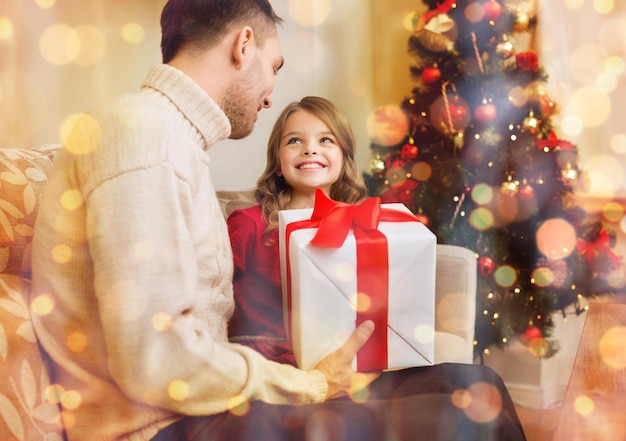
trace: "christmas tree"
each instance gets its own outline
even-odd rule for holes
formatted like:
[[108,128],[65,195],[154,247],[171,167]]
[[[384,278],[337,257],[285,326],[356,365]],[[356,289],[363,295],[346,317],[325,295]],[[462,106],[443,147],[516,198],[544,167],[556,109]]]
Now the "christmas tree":
[[480,356],[492,346],[504,347],[516,338],[527,344],[537,356],[548,357],[558,351],[558,342],[550,339],[553,329],[552,314],[574,304],[576,313],[583,312],[580,299],[603,293],[618,293],[624,290],[622,261],[614,251],[615,235],[598,222],[587,222],[585,211],[577,205],[574,191],[583,184],[584,174],[579,170],[577,146],[560,137],[551,121],[558,109],[546,91],[547,76],[534,51],[516,49],[516,36],[532,31],[537,18],[517,7],[498,0],[423,0],[428,12],[415,15],[408,45],[412,60],[411,73],[415,87],[399,106],[389,105],[376,108],[367,120],[372,156],[365,178],[371,195],[381,196],[383,202],[403,202],[437,235],[439,243],[459,245],[473,250],[478,258],[476,337],[476,354]]

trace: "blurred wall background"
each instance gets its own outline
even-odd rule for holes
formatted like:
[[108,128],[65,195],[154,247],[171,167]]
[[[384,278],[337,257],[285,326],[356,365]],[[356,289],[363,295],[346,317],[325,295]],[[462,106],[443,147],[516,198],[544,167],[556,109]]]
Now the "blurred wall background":
[[[31,147],[42,144],[61,142],[64,131],[75,115],[117,95],[137,90],[150,66],[160,62],[160,40],[159,15],[165,0],[93,0],[82,2],[67,0],[0,0],[0,147]],[[410,30],[405,28],[406,17],[424,8],[419,0],[273,0],[273,6],[286,21],[280,30],[286,65],[278,75],[273,108],[263,111],[252,136],[240,141],[223,141],[211,150],[214,178],[217,189],[239,189],[253,186],[264,165],[266,139],[276,116],[288,102],[310,94],[322,95],[336,102],[350,117],[359,142],[358,163],[366,170],[370,155],[366,130],[367,114],[378,105],[399,103],[412,87],[408,69],[411,62],[406,46]],[[626,2],[619,0],[509,0],[512,6],[539,11],[539,27],[534,35],[520,35],[518,44],[535,46],[550,77],[547,90],[561,110],[556,120],[560,135],[578,145],[581,152],[581,165],[590,177],[589,194],[612,198],[626,195]]]

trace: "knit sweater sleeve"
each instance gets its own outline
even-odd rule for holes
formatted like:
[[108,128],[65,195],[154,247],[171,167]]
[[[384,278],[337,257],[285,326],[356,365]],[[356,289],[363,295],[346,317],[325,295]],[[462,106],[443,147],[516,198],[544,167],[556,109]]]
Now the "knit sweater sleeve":
[[[272,403],[304,403],[324,400],[327,384],[322,374],[315,371],[304,371],[269,361],[249,348],[216,340],[212,327],[216,325],[206,321],[207,313],[198,309],[211,308],[198,300],[198,279],[195,250],[185,210],[192,201],[188,184],[177,177],[168,164],[164,163],[147,169],[125,173],[108,180],[91,192],[87,201],[90,248],[95,264],[95,286],[111,375],[128,396],[136,400],[184,414],[210,414],[227,410],[230,401],[237,398],[258,399]],[[117,195],[132,189],[131,195],[122,199]]]

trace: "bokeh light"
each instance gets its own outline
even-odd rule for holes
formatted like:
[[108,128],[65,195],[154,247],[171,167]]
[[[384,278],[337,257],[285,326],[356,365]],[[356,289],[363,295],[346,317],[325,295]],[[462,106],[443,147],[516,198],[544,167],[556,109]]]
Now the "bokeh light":
[[154,329],[160,332],[164,332],[171,328],[171,323],[172,323],[170,315],[164,312],[157,312],[152,316],[151,323]]
[[362,292],[360,292],[356,294],[356,310],[361,313],[369,311],[372,305],[372,302],[370,296]]
[[593,0],[593,6],[596,12],[600,14],[608,14],[612,12],[614,10],[615,6],[614,0]]
[[472,420],[478,423],[486,423],[494,420],[500,413],[502,409],[502,396],[499,390],[492,384],[485,382],[479,382],[470,386],[468,389],[471,399],[468,406],[463,408],[467,417]]
[[539,267],[534,270],[532,274],[532,280],[535,285],[541,287],[546,287],[551,285],[554,281],[554,276],[553,272],[550,268],[546,267]]
[[459,389],[452,392],[451,398],[452,404],[456,407],[460,409],[464,409],[468,408],[471,403],[472,399],[471,395],[469,391],[464,389]]
[[564,0],[564,4],[568,9],[575,10],[580,9],[583,5],[585,0]]
[[55,302],[53,298],[48,294],[41,294],[32,299],[30,308],[32,313],[40,316],[44,316],[49,314],[53,311],[55,306]]
[[73,352],[77,353],[81,352],[85,350],[87,346],[87,338],[83,331],[76,330],[69,333],[66,338],[66,345],[69,350]]
[[60,414],[61,426],[65,428],[66,430],[72,428],[76,423],[76,418],[74,414],[70,411],[68,410],[63,410]]
[[131,22],[123,25],[120,31],[121,36],[123,40],[129,43],[133,44],[137,44],[143,41],[145,37],[145,32],[144,28],[140,24]]
[[494,193],[492,187],[484,183],[479,183],[474,186],[471,191],[471,196],[475,203],[480,205],[484,205],[489,203],[492,199]]
[[59,384],[51,384],[44,390],[44,397],[46,401],[56,404],[60,402],[62,397],[65,392],[65,390],[63,386]]
[[619,222],[623,218],[624,214],[624,208],[621,203],[613,202],[608,202],[603,208],[603,215],[606,220],[610,222]]
[[508,288],[512,286],[517,282],[518,276],[517,271],[512,266],[508,265],[501,265],[494,271],[493,276],[496,283],[501,287]]
[[612,151],[618,154],[626,154],[626,133],[620,133],[611,137],[610,142],[610,146]]
[[588,160],[583,162],[583,168],[589,176],[590,183],[589,188],[590,193],[612,197],[621,186],[624,179],[624,166],[620,161],[616,161],[613,156],[605,154],[592,155]]
[[473,210],[472,211],[469,216],[469,222],[471,226],[477,230],[482,231],[488,230],[490,228],[494,225],[494,217],[492,212],[488,208],[480,207]]
[[294,21],[302,26],[308,27],[319,26],[327,20],[331,12],[331,7],[330,0],[303,1],[299,0],[289,0],[289,14]]
[[581,134],[584,128],[584,125],[582,120],[579,116],[575,115],[568,115],[564,117],[562,122],[561,127],[565,137],[575,137]]
[[51,64],[55,66],[69,64],[75,60],[80,50],[80,38],[76,30],[65,24],[57,24],[49,27],[42,34],[39,41],[39,47],[42,57]]
[[35,2],[40,8],[44,9],[48,9],[52,8],[55,4],[56,0],[35,0]]
[[7,18],[3,17],[0,17],[0,40],[3,40],[11,38],[13,34],[14,30],[13,24],[12,21]]
[[250,407],[249,400],[242,396],[236,396],[228,400],[228,408],[231,413],[237,416],[243,416],[249,413]]
[[582,416],[587,416],[594,412],[595,406],[594,401],[589,397],[585,395],[581,395],[575,399],[574,404],[574,408],[577,413]]
[[62,394],[61,398],[61,402],[62,406],[66,409],[71,410],[77,409],[80,405],[82,401],[82,396],[78,391],[72,390],[68,390]]
[[626,336],[626,327],[622,326],[617,326],[610,329],[604,333],[599,342],[599,351],[601,359],[609,366],[614,369],[619,370],[626,368],[626,352],[625,348]]
[[335,275],[337,279],[343,282],[348,282],[355,279],[356,273],[356,269],[353,263],[349,262],[342,262],[337,265],[335,269]]
[[426,324],[421,324],[416,327],[415,332],[415,336],[417,340],[422,343],[427,344],[434,342],[434,329],[432,325]]
[[571,99],[570,104],[571,111],[580,117],[585,127],[596,127],[604,124],[611,115],[612,107],[611,101],[607,94],[603,92],[594,86],[582,87],[575,91]]
[[72,249],[68,246],[64,244],[59,244],[54,246],[52,250],[52,258],[55,262],[63,264],[69,262],[72,256]]
[[508,98],[509,101],[513,106],[520,107],[525,106],[528,101],[529,97],[527,89],[523,87],[519,86],[515,86],[509,91]]
[[61,197],[61,205],[66,209],[71,211],[79,208],[83,205],[83,201],[82,194],[79,190],[75,189],[71,189],[64,192]]
[[84,25],[76,28],[75,30],[78,36],[80,44],[79,49],[74,60],[75,63],[82,66],[86,66],[95,65],[102,60],[106,51],[106,42],[105,37],[101,30],[95,26],[89,25]]
[[407,116],[401,108],[396,105],[384,105],[376,108],[370,113],[367,119],[367,135],[374,142],[380,146],[387,147],[397,145],[405,138],[409,127]]
[[169,384],[168,389],[168,393],[171,398],[176,401],[181,401],[186,399],[189,395],[189,384],[182,380],[174,380]]
[[413,178],[419,181],[425,181],[429,180],[432,174],[432,167],[426,162],[421,161],[415,163],[412,168],[411,171]]
[[536,234],[536,238],[538,250],[542,253],[549,259],[562,259],[570,255],[575,248],[577,237],[575,229],[571,224],[564,219],[560,218],[553,218],[545,221],[539,228]]
[[67,117],[62,124],[61,129],[61,139],[65,149],[74,154],[79,155],[88,153],[92,151],[99,145],[100,141],[101,132],[99,124],[92,116],[85,114],[74,114]]
[[482,4],[479,2],[472,2],[465,8],[464,13],[465,17],[469,22],[476,23],[480,22],[484,16],[484,12]]

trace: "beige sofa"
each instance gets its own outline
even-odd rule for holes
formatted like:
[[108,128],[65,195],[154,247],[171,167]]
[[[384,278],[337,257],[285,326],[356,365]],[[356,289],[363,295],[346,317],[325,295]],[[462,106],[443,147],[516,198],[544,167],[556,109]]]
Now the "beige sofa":
[[[62,421],[65,414],[63,408],[72,404],[63,400],[63,390],[58,394],[49,393],[56,386],[52,385],[29,319],[32,313],[45,313],[46,304],[30,303],[30,247],[42,189],[51,168],[56,145],[49,145],[30,150],[14,149],[0,149],[0,441],[35,440],[58,441],[63,439]],[[435,363],[452,362],[472,363],[475,313],[476,277],[476,262],[474,254],[469,250],[455,246],[437,245],[437,268],[435,338]],[[254,203],[251,190],[237,192],[221,190],[218,194],[225,217],[234,209]],[[61,396],[60,403],[52,397]]]

